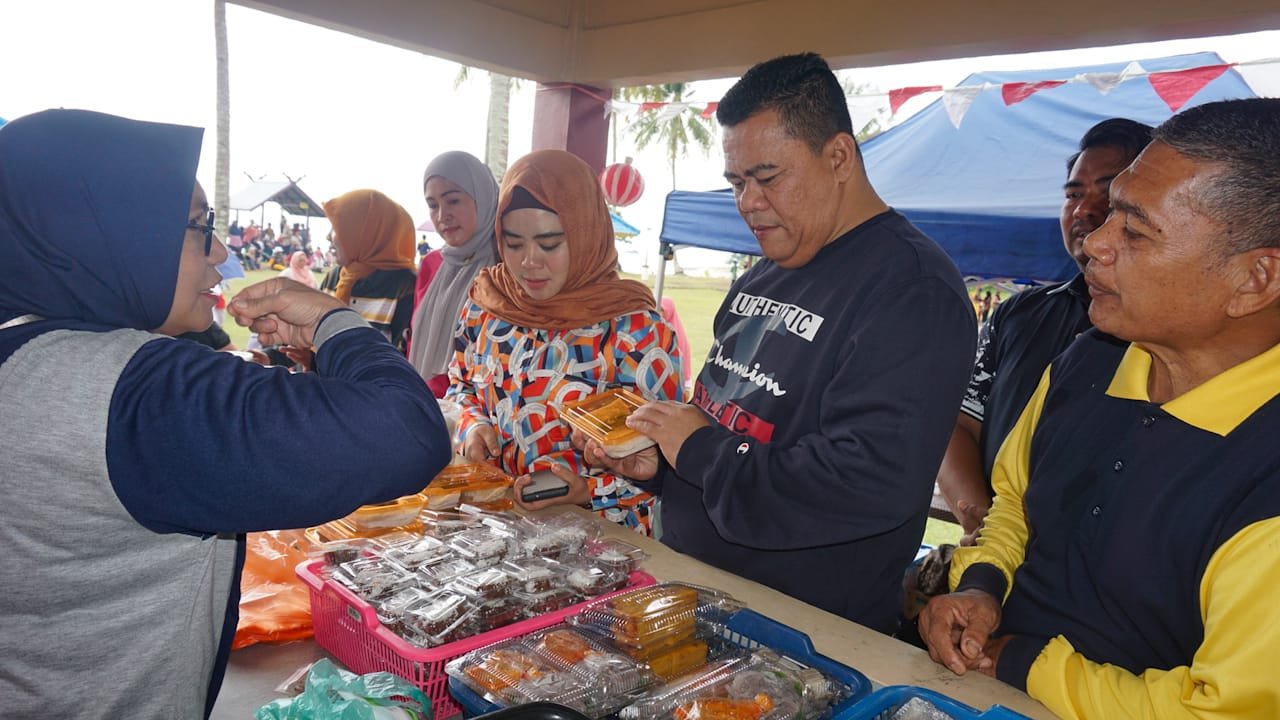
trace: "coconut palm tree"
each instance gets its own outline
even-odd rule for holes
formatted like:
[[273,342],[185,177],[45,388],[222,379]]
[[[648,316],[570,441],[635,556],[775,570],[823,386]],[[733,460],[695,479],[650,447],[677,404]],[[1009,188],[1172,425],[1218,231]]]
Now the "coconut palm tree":
[[214,201],[218,237],[227,238],[229,207],[230,144],[229,139],[229,74],[225,0],[214,0],[214,14],[215,32],[217,112],[216,125],[216,155]]
[[[489,96],[485,150],[485,164],[500,182],[508,165],[509,131],[509,108],[511,91],[515,82],[511,77],[489,71]],[[455,89],[468,80],[471,68],[465,65],[460,67],[454,83]]]
[[[671,172],[672,190],[676,188],[678,158],[687,154],[690,145],[700,148],[705,155],[709,153],[714,135],[714,127],[709,119],[702,117],[700,111],[692,107],[679,108],[677,104],[687,102],[686,92],[690,89],[687,83],[670,83],[661,85],[641,86],[621,89],[620,93],[624,101],[666,103],[666,106],[642,113],[626,128],[634,137],[638,150],[657,142],[665,148]],[[683,270],[673,252],[674,273],[682,276]]]

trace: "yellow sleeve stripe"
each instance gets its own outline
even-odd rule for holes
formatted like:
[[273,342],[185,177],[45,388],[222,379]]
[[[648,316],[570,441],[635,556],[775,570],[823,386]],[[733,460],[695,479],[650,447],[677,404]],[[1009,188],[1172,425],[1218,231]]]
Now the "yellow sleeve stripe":
[[1280,664],[1280,592],[1274,579],[1280,576],[1280,518],[1270,518],[1249,525],[1219,547],[1211,559],[1200,585],[1201,612],[1204,619],[1204,638],[1190,664],[1166,670],[1150,669],[1137,676],[1119,667],[1093,662],[1080,655],[1062,635],[1048,643],[1031,667],[1027,680],[1028,693],[1062,718],[1155,718],[1175,720],[1183,718],[1248,720],[1280,717],[1280,684],[1274,676]]
[[979,562],[993,564],[1003,572],[1008,582],[1006,597],[1012,588],[1013,575],[1024,559],[1026,543],[1029,537],[1023,500],[1028,481],[1031,441],[1038,424],[1050,383],[1051,366],[1046,368],[1038,385],[1013,428],[1002,443],[993,467],[992,482],[996,495],[976,547],[958,548],[953,557],[949,578],[950,587],[954,589],[968,566]]

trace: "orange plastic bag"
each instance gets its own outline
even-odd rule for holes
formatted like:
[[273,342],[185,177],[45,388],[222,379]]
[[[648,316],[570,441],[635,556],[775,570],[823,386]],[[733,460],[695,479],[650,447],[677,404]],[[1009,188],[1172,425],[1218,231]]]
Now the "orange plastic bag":
[[248,534],[246,560],[241,581],[240,615],[232,649],[238,649],[262,642],[282,642],[308,638],[313,635],[308,587],[295,575],[295,567],[307,559],[305,552],[307,542],[301,530],[284,530]]

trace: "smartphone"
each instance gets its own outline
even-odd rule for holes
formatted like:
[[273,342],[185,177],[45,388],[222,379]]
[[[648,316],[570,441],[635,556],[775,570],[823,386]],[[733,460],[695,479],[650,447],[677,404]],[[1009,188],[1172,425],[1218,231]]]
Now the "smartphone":
[[550,470],[541,470],[530,474],[531,482],[523,487],[521,493],[521,499],[526,502],[544,500],[567,495],[569,491],[569,485],[558,477]]

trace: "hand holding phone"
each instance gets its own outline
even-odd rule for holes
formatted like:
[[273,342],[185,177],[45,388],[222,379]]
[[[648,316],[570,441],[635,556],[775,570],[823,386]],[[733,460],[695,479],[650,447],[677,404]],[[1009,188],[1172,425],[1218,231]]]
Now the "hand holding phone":
[[531,502],[564,496],[569,493],[569,484],[558,477],[550,470],[541,470],[530,474],[530,482],[521,489],[521,499],[525,502]]

